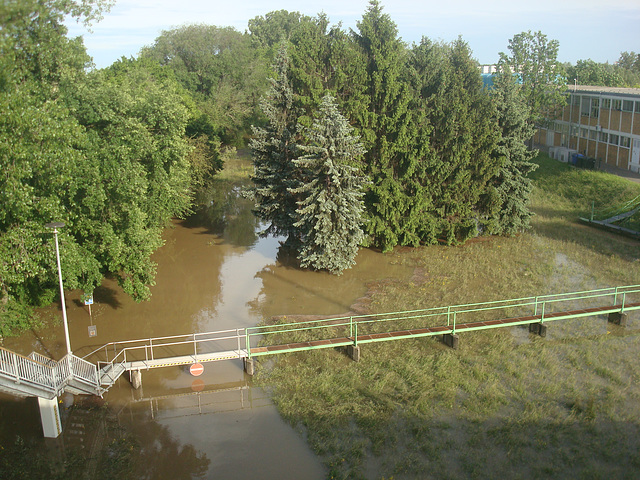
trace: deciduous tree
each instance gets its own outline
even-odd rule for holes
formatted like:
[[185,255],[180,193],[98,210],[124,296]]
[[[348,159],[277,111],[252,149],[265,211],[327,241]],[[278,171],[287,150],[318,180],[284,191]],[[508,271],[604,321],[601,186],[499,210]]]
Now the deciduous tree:
[[500,59],[498,67],[505,74],[517,74],[522,82],[523,95],[530,110],[530,122],[537,126],[555,117],[565,103],[566,78],[562,66],[558,61],[559,42],[555,40],[549,40],[546,35],[539,31],[534,33],[527,31],[516,35],[510,40],[508,47],[510,55],[500,51]]

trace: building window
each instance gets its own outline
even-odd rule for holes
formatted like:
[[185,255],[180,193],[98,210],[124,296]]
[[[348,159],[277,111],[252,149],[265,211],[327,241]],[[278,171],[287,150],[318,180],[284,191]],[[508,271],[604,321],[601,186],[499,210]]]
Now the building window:
[[590,140],[597,140],[597,133],[599,133],[595,130],[589,130],[589,136]]
[[600,117],[599,116],[599,99],[597,98],[593,98],[591,102],[591,117],[596,118]]
[[618,145],[619,141],[619,136],[616,134],[609,134],[609,143],[613,145]]
[[631,141],[630,137],[626,137],[622,136],[620,138],[620,146],[626,148],[630,148],[631,142]]
[[603,99],[602,106],[603,109],[610,109],[611,107],[611,99],[605,98],[607,99]]
[[636,113],[640,113],[640,101],[636,101],[635,104],[635,111]]
[[600,132],[599,141],[602,142],[607,143],[608,141],[608,133],[604,132]]
[[588,129],[583,127],[581,127],[580,130],[580,137],[585,139],[588,138]]
[[634,103],[633,101],[625,100],[624,99],[622,106],[622,110],[627,112],[631,112],[633,111]]
[[618,111],[622,109],[622,101],[618,99],[613,99],[611,105],[612,110],[618,110]]
[[580,96],[575,94],[572,94],[571,97],[571,104],[575,106],[580,105]]
[[591,97],[585,96],[583,96],[581,100],[581,116],[589,116],[590,109],[590,105]]

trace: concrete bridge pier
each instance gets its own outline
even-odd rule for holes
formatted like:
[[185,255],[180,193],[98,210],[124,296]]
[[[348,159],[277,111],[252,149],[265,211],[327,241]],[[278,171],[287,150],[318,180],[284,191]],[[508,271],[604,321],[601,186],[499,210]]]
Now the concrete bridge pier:
[[347,353],[352,360],[356,362],[359,362],[360,358],[360,348],[359,346],[351,345],[347,345]]
[[245,357],[243,359],[244,366],[244,370],[247,374],[248,375],[253,376],[255,372],[255,362],[253,358]]
[[57,438],[62,432],[62,428],[57,398],[50,399],[39,397],[37,396],[40,413],[43,432],[45,438]]
[[546,325],[542,323],[530,323],[529,326],[529,332],[533,334],[539,335],[541,337],[546,337],[547,331],[547,325]]
[[614,313],[609,313],[608,317],[608,321],[615,324],[622,326],[627,326],[628,314],[620,312],[612,312]]
[[142,385],[142,381],[141,370],[137,369],[139,370],[133,370],[129,371],[129,373],[130,381],[134,389],[139,389]]
[[453,349],[458,349],[459,343],[459,338],[457,334],[449,333],[442,335],[442,342],[446,345]]

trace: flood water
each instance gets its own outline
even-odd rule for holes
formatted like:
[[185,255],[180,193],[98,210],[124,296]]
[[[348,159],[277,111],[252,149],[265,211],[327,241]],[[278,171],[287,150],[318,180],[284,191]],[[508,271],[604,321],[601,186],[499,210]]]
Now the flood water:
[[[409,268],[395,264],[395,257],[368,250],[359,252],[356,266],[339,277],[323,272],[301,271],[278,260],[279,238],[258,238],[256,234],[260,227],[250,211],[251,204],[242,198],[237,185],[221,182],[213,187],[210,206],[187,220],[176,220],[164,233],[165,243],[154,256],[157,267],[156,285],[151,288],[152,296],[148,302],[136,303],[124,294],[114,281],[108,280],[95,292],[91,315],[80,301],[80,292],[65,292],[72,351],[81,356],[98,346],[109,342],[252,326],[272,316],[297,314],[330,315],[348,312],[351,305],[366,293],[368,284],[388,278],[406,278],[413,273]],[[168,367],[143,372],[141,389],[133,390],[125,375],[103,396],[110,413],[135,436],[145,463],[144,478],[236,478],[240,476],[259,476],[263,478],[324,478],[327,472],[300,435],[280,418],[267,393],[251,385],[251,378],[244,373],[241,360],[205,363],[205,372],[195,380],[185,367]],[[34,350],[58,360],[66,353],[59,305],[42,311],[42,317],[56,319],[47,327],[4,342],[5,347],[25,355]],[[34,402],[0,396],[0,413],[13,416],[11,422],[3,421],[3,436],[40,437],[38,410]],[[72,426],[66,424],[63,438],[85,428],[76,417]],[[64,409],[81,400],[68,395],[62,399]],[[97,328],[97,336],[89,339],[88,328],[92,325]],[[64,448],[76,448],[68,437]]]

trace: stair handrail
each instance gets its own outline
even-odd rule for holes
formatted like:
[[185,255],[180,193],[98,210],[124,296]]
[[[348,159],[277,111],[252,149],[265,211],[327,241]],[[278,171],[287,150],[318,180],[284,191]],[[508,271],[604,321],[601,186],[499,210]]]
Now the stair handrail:
[[37,386],[54,393],[58,392],[58,375],[53,366],[39,362],[40,361],[19,354],[10,350],[0,347],[0,373],[12,378],[17,383],[26,383]]
[[4,348],[0,346],[0,373],[11,378],[17,384],[23,383],[36,386],[56,396],[61,394],[70,381],[74,380],[100,391],[100,380],[97,366],[72,354],[68,354],[58,361],[49,358],[36,352],[32,352],[28,357]]

